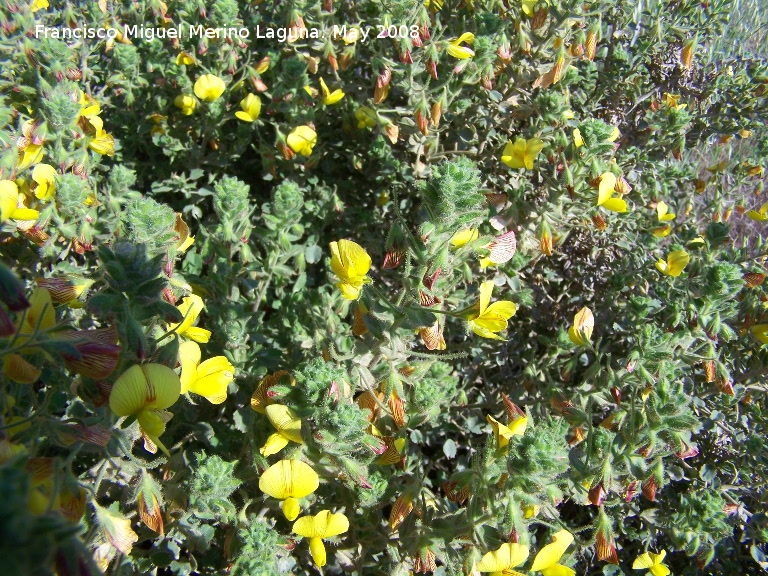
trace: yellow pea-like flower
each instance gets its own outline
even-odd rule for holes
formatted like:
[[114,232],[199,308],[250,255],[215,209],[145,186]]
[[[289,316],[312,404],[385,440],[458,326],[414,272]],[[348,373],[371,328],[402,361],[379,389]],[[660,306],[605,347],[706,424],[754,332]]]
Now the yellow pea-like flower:
[[656,263],[656,267],[662,274],[674,277],[679,277],[689,262],[690,258],[689,254],[684,250],[676,250],[669,253],[666,261],[659,259]]
[[320,79],[320,83],[323,94],[323,100],[325,105],[332,105],[338,102],[345,97],[345,93],[341,89],[337,89],[331,92],[327,86],[322,76]]
[[154,454],[158,446],[166,455],[170,454],[158,437],[165,431],[165,425],[173,415],[165,410],[172,406],[179,398],[181,391],[180,379],[172,369],[160,364],[133,365],[117,379],[110,393],[109,404],[112,412],[119,416],[135,416],[145,439],[145,449]]
[[659,201],[656,208],[657,212],[658,220],[663,222],[673,220],[676,216],[674,213],[670,213],[668,205],[663,201]]
[[296,128],[287,136],[286,141],[290,149],[297,154],[305,156],[310,156],[317,141],[317,134],[310,126],[303,125]]
[[458,37],[450,40],[447,47],[448,53],[452,56],[459,59],[467,59],[472,57],[475,53],[472,49],[467,46],[462,46],[463,43],[470,44],[474,43],[474,34],[467,32]]
[[527,559],[529,555],[529,551],[527,547],[519,543],[503,543],[497,550],[486,553],[477,564],[476,568],[479,572],[484,573],[488,572],[501,574],[524,563]]
[[303,461],[291,459],[292,460],[282,460],[269,467],[261,476],[259,482],[259,488],[268,495],[279,500],[283,500],[282,509],[285,516],[289,521],[296,520],[300,511],[300,506],[298,500],[312,494],[319,487],[319,477],[311,467]]
[[511,168],[516,169],[533,169],[533,161],[544,146],[544,142],[538,138],[527,139],[520,137],[513,142],[509,140],[502,153],[501,161]]
[[359,245],[353,241],[341,239],[330,243],[331,255],[331,268],[340,280],[336,285],[341,291],[344,298],[350,300],[355,300],[359,297],[362,286],[372,281],[367,275],[370,269],[372,261],[367,252]]
[[455,248],[460,248],[475,240],[479,237],[479,232],[477,228],[469,228],[458,231],[454,234],[450,241],[451,246]]
[[594,326],[594,317],[592,312],[588,307],[584,307],[575,315],[573,325],[569,328],[568,333],[570,340],[576,345],[581,346],[590,341]]
[[531,571],[540,571],[546,574],[556,574],[559,576],[574,576],[575,570],[559,564],[559,562],[569,545],[573,542],[574,538],[572,534],[566,530],[562,530],[553,535],[553,542],[543,547],[537,554],[531,567]]
[[213,404],[220,404],[226,400],[228,385],[234,378],[234,367],[225,356],[218,356],[208,359],[201,363],[201,351],[199,345],[193,341],[182,342],[179,348],[179,355],[181,366],[181,394],[191,392],[204,397]]
[[358,108],[355,112],[355,117],[357,121],[357,126],[359,129],[372,128],[376,127],[378,123],[377,114],[372,108],[365,106]]
[[327,510],[323,510],[315,516],[305,516],[296,520],[293,526],[293,533],[306,538],[310,539],[309,543],[311,556],[318,567],[323,567],[327,561],[325,548],[322,539],[329,538],[342,534],[348,531],[349,527],[349,521],[345,515],[341,513],[332,513]]
[[52,200],[55,195],[55,185],[56,171],[54,167],[48,164],[40,164],[36,165],[32,172],[32,180],[38,184],[35,190],[35,196],[40,200],[47,202]]
[[764,203],[758,210],[751,210],[747,212],[747,217],[754,221],[763,222],[768,221],[768,203]]
[[243,110],[235,112],[235,116],[239,119],[248,122],[254,122],[259,117],[261,109],[261,100],[256,94],[248,94],[240,103],[241,109]]
[[37,220],[40,213],[36,210],[29,209],[24,206],[23,199],[19,192],[17,184],[11,180],[0,180],[0,224],[10,219],[24,221],[28,221]]
[[647,569],[649,574],[653,576],[667,576],[672,572],[663,562],[667,552],[664,549],[657,554],[650,552],[646,552],[635,559],[632,568],[636,570]]
[[184,318],[180,323],[173,323],[169,324],[169,331],[175,330],[176,334],[181,337],[190,339],[200,343],[206,343],[210,340],[211,332],[205,329],[194,326],[193,325],[197,320],[204,307],[204,304],[201,297],[193,294],[184,298],[181,304],[177,306]]
[[265,407],[265,412],[269,420],[276,430],[276,432],[270,436],[264,446],[260,449],[260,453],[265,457],[278,453],[291,441],[299,444],[303,444],[303,439],[301,435],[302,422],[296,413],[290,408],[284,405],[277,404],[273,404]]
[[517,309],[515,304],[510,301],[497,301],[491,304],[490,300],[494,285],[493,281],[487,281],[480,285],[480,297],[476,313],[473,313],[468,319],[469,326],[475,334],[482,337],[501,340],[503,339],[497,333],[507,328],[508,320],[515,314]]
[[505,425],[498,421],[490,415],[486,416],[487,421],[492,427],[494,436],[500,449],[507,446],[511,438],[516,435],[524,435],[527,425],[528,419],[526,416],[522,416]]
[[194,111],[197,105],[197,100],[192,96],[187,94],[183,94],[178,96],[174,99],[174,106],[180,109],[182,114],[186,116],[191,115]]
[[226,86],[222,79],[212,74],[205,74],[198,78],[194,85],[193,89],[196,96],[200,99],[207,102],[213,102],[221,96],[225,90]]
[[615,188],[617,183],[616,176],[610,172],[606,172],[601,175],[598,193],[597,205],[614,212],[621,213],[627,212],[627,204],[625,200],[619,196],[613,196],[616,192]]

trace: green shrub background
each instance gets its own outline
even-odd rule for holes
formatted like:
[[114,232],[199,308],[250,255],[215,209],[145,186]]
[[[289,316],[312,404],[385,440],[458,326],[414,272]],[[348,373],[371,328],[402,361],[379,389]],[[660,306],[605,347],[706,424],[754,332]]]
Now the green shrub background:
[[[453,0],[411,1],[9,0],[0,11],[0,177],[3,181],[0,238],[0,555],[9,574],[357,574],[476,574],[485,554],[511,542],[531,552],[517,572],[531,571],[535,555],[564,529],[576,538],[558,561],[579,574],[641,574],[632,566],[645,552],[660,553],[673,574],[755,574],[768,569],[767,454],[768,297],[765,267],[768,62],[765,1]],[[134,365],[162,365],[179,373],[190,338],[180,326],[193,293],[206,307],[188,318],[212,334],[199,348],[234,375],[221,404],[190,392],[165,409],[160,450],[148,451],[146,412],[119,413],[109,399],[122,375]],[[258,483],[264,470],[284,458],[302,459],[319,475],[320,488],[300,501],[302,517],[327,510],[347,516],[350,529],[325,541],[327,564],[319,570],[306,542]],[[268,401],[289,407],[301,423],[300,439],[273,456],[259,452],[276,429],[251,403],[261,381],[276,372]],[[355,277],[357,300],[343,298],[329,244],[350,239],[369,254],[373,264]],[[35,26],[116,28],[118,39],[67,41],[35,36]],[[489,281],[495,301],[517,310],[481,336],[480,286]],[[181,40],[125,38],[125,26],[184,26]],[[256,36],[256,27],[317,30],[323,38],[285,42]],[[189,26],[248,28],[251,38],[189,38]],[[207,102],[198,83],[206,73],[220,79],[224,90]],[[369,39],[333,36],[334,27],[372,26]],[[55,297],[52,324],[34,303],[45,288]],[[497,238],[509,232],[504,261],[485,267]],[[378,26],[403,28],[406,37],[376,38]],[[586,306],[595,325],[568,331]],[[615,177],[609,201],[598,207],[599,187]],[[516,431],[494,434],[488,415]],[[529,149],[515,162],[513,148],[521,138]]]

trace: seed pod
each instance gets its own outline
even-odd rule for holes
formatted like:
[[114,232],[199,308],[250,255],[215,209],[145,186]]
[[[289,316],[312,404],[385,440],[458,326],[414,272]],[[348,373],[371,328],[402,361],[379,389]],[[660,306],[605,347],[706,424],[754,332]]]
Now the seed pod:
[[438,126],[441,118],[442,112],[442,102],[443,101],[439,100],[432,104],[431,110],[430,119],[432,125],[436,127]]

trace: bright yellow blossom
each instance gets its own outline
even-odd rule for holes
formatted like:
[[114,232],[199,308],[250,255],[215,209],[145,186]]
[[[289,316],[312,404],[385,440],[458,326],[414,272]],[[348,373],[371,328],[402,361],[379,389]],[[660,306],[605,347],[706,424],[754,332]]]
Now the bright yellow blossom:
[[190,339],[200,343],[207,343],[211,337],[211,332],[193,325],[204,308],[204,304],[201,297],[193,294],[184,298],[181,304],[177,306],[178,309],[184,317],[180,323],[173,323],[169,324],[169,331],[175,330],[176,334],[181,337]]
[[502,153],[502,161],[511,168],[516,169],[526,168],[527,169],[533,169],[533,161],[544,146],[544,142],[538,138],[535,137],[527,140],[519,136],[515,142],[508,141]]
[[468,322],[469,326],[475,334],[482,337],[501,340],[503,339],[497,333],[507,328],[508,319],[512,317],[516,312],[516,306],[513,302],[507,301],[497,301],[490,305],[490,300],[494,285],[494,281],[486,281],[480,285],[480,298],[477,308],[477,312],[469,317]]
[[553,535],[553,542],[543,547],[537,554],[531,568],[531,572],[540,571],[545,576],[574,576],[576,571],[559,563],[559,562],[569,545],[573,542],[574,538],[572,534],[566,530],[561,530]]
[[365,106],[358,108],[355,112],[355,117],[357,121],[357,127],[360,129],[377,127],[378,121],[376,112],[372,108]]
[[459,59],[467,59],[472,57],[475,53],[473,50],[466,46],[460,45],[463,43],[472,44],[474,41],[474,34],[468,32],[463,34],[458,38],[450,39],[447,49],[448,53],[452,56]]
[[222,95],[225,90],[226,86],[222,79],[212,74],[205,74],[198,78],[193,87],[195,95],[203,101],[212,102],[216,100]]
[[8,180],[0,180],[0,224],[10,219],[24,221],[32,221],[37,220],[39,213],[37,210],[29,209],[24,206],[23,200],[23,196],[19,194],[18,186],[14,181]]
[[764,344],[768,344],[768,324],[757,324],[751,327],[751,331],[754,336]]
[[334,514],[327,510],[323,510],[315,516],[305,516],[297,520],[293,526],[293,533],[309,539],[310,552],[315,564],[319,567],[323,567],[326,563],[326,551],[322,539],[339,535],[348,531],[349,527],[349,522],[346,516],[340,512]]
[[42,160],[44,153],[43,146],[39,144],[29,144],[19,153],[19,162],[17,168],[18,172],[38,163]]
[[192,95],[182,94],[177,96],[174,100],[174,106],[180,109],[182,114],[186,116],[191,115],[194,111],[197,105],[197,101]]
[[204,397],[213,404],[220,404],[226,400],[228,385],[234,378],[234,367],[225,356],[218,356],[208,359],[201,363],[201,351],[199,345],[193,341],[182,342],[179,348],[179,356],[181,367],[181,394],[191,392]]
[[359,297],[362,286],[372,281],[367,275],[372,262],[367,252],[359,245],[351,240],[342,240],[331,242],[330,247],[332,256],[331,267],[340,280],[336,285],[341,291],[344,298],[350,300],[355,300]]
[[101,155],[113,156],[114,152],[114,137],[110,134],[101,128],[97,128],[96,133],[91,140],[88,145],[93,151]]
[[632,568],[636,570],[647,569],[649,574],[653,576],[668,576],[671,572],[669,568],[662,563],[666,555],[666,551],[664,550],[657,554],[650,552],[646,552],[638,557],[633,563]]
[[764,203],[758,210],[751,210],[747,212],[747,217],[754,221],[763,222],[768,221],[768,203]]
[[303,125],[296,128],[288,135],[286,140],[287,144],[291,150],[296,153],[305,156],[310,156],[317,141],[317,134],[310,126]]
[[259,480],[259,487],[261,491],[279,500],[283,500],[282,509],[285,516],[289,521],[295,520],[300,510],[298,499],[303,498],[316,491],[319,485],[319,479],[317,473],[307,464],[302,461],[290,459],[292,460],[281,460],[273,465],[263,472]]
[[601,175],[600,180],[598,197],[597,201],[597,205],[614,212],[621,213],[627,212],[627,204],[625,200],[619,196],[614,196],[617,180],[615,175],[610,172],[606,172]]
[[662,103],[669,108],[677,110],[681,110],[686,108],[688,104],[678,104],[678,100],[680,99],[680,95],[675,95],[667,93],[664,93],[662,99]]
[[467,228],[455,233],[452,237],[450,241],[451,246],[455,248],[460,248],[475,240],[479,237],[479,232],[477,228]]
[[340,100],[344,98],[345,94],[341,89],[337,89],[332,92],[330,91],[322,77],[320,77],[320,83],[323,94],[323,98],[324,104],[329,106],[339,102]]
[[30,9],[33,13],[38,11],[49,7],[49,0],[33,0]]
[[523,436],[527,427],[528,418],[525,416],[521,416],[507,425],[502,424],[490,415],[486,415],[486,420],[491,425],[495,439],[499,448],[503,448],[507,446],[511,438],[516,435]]
[[682,272],[689,262],[690,256],[685,250],[676,250],[671,252],[670,253],[666,261],[659,259],[656,263],[656,267],[662,274],[675,277],[680,276]]
[[575,314],[573,325],[569,328],[568,333],[570,340],[575,344],[579,346],[585,345],[590,341],[594,326],[594,317],[592,311],[587,307],[585,307]]
[[301,421],[297,414],[290,408],[286,406],[278,404],[271,404],[265,408],[266,415],[277,431],[270,436],[265,444],[259,451],[265,458],[279,452],[291,441],[295,442],[299,444],[303,444],[303,440],[301,434]]
[[524,563],[528,557],[529,551],[527,547],[518,543],[503,543],[497,550],[486,553],[476,565],[476,569],[482,573],[490,572],[494,575],[511,574],[517,574],[517,572],[510,570]]
[[182,51],[177,55],[176,60],[176,65],[185,65],[189,66],[194,64],[194,58],[186,52]]
[[133,365],[119,377],[112,388],[109,400],[111,410],[118,416],[135,416],[144,437],[145,449],[154,454],[158,446],[166,455],[170,454],[159,438],[173,414],[165,411],[179,399],[181,386],[179,378],[170,368],[160,364]]
[[[531,16],[534,14],[534,9],[539,0],[522,0],[522,10],[526,15]],[[543,3],[547,5],[549,4],[549,0],[544,0]]]
[[38,184],[35,190],[35,196],[39,199],[46,202],[51,201],[55,195],[55,183],[56,171],[54,167],[48,164],[37,164],[32,172],[32,180]]
[[261,100],[257,95],[249,94],[240,102],[241,111],[236,111],[235,116],[239,119],[248,122],[254,122],[259,117],[261,109]]
[[657,212],[658,220],[663,222],[673,220],[677,216],[673,213],[670,213],[668,205],[663,201],[659,201],[656,208]]

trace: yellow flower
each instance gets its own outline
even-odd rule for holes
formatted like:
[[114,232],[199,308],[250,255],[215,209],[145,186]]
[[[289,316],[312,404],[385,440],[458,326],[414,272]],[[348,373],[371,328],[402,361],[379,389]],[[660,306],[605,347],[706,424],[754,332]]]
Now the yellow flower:
[[662,99],[662,103],[669,108],[677,110],[681,110],[686,108],[688,104],[678,104],[678,100],[680,99],[680,95],[675,95],[667,93],[664,93]]
[[24,221],[32,221],[37,220],[40,212],[24,207],[23,198],[19,193],[18,186],[14,181],[8,180],[0,180],[0,224],[10,219]]
[[768,203],[764,203],[758,210],[751,210],[747,212],[747,217],[754,221],[763,222],[768,221]]
[[340,280],[336,285],[341,291],[343,298],[350,300],[355,300],[359,297],[362,286],[372,281],[367,275],[372,262],[367,252],[359,245],[351,240],[342,240],[330,242],[331,255],[331,268]]
[[619,213],[627,213],[627,204],[625,200],[619,196],[614,196],[617,180],[615,175],[610,172],[605,172],[600,176],[599,192],[597,202],[597,206],[601,206],[607,210]]
[[265,458],[280,451],[291,441],[295,442],[299,444],[303,444],[303,440],[301,434],[301,421],[297,414],[290,408],[286,406],[278,404],[271,404],[265,408],[266,415],[277,431],[268,438],[266,443],[259,451]]
[[672,228],[668,225],[664,225],[654,229],[652,233],[656,237],[662,238],[668,236],[671,232]]
[[527,427],[527,417],[522,415],[507,425],[502,424],[490,415],[486,416],[487,421],[492,427],[494,436],[497,442],[498,448],[503,448],[507,446],[512,436],[518,435],[523,436]]
[[194,58],[187,53],[183,51],[177,55],[176,60],[176,65],[186,65],[188,66],[194,64]]
[[181,365],[181,393],[185,394],[189,391],[204,397],[213,404],[220,404],[226,400],[228,385],[234,378],[234,368],[227,358],[223,356],[216,356],[201,363],[201,351],[199,345],[193,341],[188,341],[181,344],[179,348],[179,357]]
[[178,96],[174,99],[174,106],[180,109],[182,114],[186,116],[191,115],[195,109],[197,104],[197,100],[191,95],[182,94]]
[[585,345],[591,340],[591,336],[594,328],[594,317],[592,311],[587,307],[585,307],[575,314],[573,325],[569,328],[568,333],[570,340],[575,344],[579,346]]
[[528,519],[535,517],[540,513],[541,507],[537,505],[533,504],[522,505],[522,507],[524,514],[524,518]]
[[574,538],[572,534],[566,530],[562,530],[553,535],[553,542],[543,547],[537,554],[530,571],[541,571],[544,576],[574,576],[575,570],[559,564],[559,562],[569,545],[573,542]]
[[282,509],[285,516],[289,521],[295,520],[300,510],[298,499],[303,498],[316,491],[319,485],[319,478],[315,471],[307,464],[302,461],[290,459],[292,460],[281,460],[270,467],[262,473],[259,482],[259,487],[261,491],[279,500],[283,500]]
[[133,365],[117,379],[111,391],[109,401],[111,410],[118,416],[135,416],[144,437],[145,449],[154,454],[158,446],[166,455],[170,454],[158,437],[165,431],[165,425],[173,415],[165,410],[179,399],[181,386],[179,378],[170,368],[160,364]]
[[490,572],[496,574],[515,574],[515,572],[510,570],[524,563],[528,557],[529,553],[528,548],[518,543],[503,543],[497,550],[486,553],[476,565],[476,569],[480,572]]
[[242,110],[235,112],[235,116],[239,119],[248,122],[253,122],[259,117],[261,109],[261,100],[257,95],[249,94],[240,102],[240,105]]
[[642,569],[646,569],[654,576],[666,576],[671,573],[670,569],[662,563],[666,555],[666,551],[664,550],[657,554],[650,552],[646,552],[638,557],[633,563],[632,568],[636,570]]
[[573,135],[574,143],[575,147],[578,148],[584,145],[584,143],[583,138],[579,129],[575,128],[573,131]]
[[193,325],[204,308],[204,304],[201,297],[193,294],[185,297],[177,308],[185,318],[179,323],[173,323],[169,324],[169,331],[175,330],[176,334],[182,337],[190,339],[200,343],[207,343],[211,337],[211,332]]
[[345,93],[341,89],[337,89],[332,92],[331,93],[322,77],[320,77],[320,83],[322,91],[324,96],[323,100],[325,105],[332,105],[338,102],[345,97]]
[[451,246],[455,248],[460,248],[475,240],[479,237],[479,232],[477,228],[468,228],[457,232],[454,234],[450,241]]
[[20,152],[19,161],[17,168],[20,171],[28,167],[38,163],[42,160],[44,153],[43,146],[36,144],[29,144]]
[[296,153],[305,156],[310,156],[317,141],[317,134],[310,126],[303,125],[296,128],[288,135],[286,140],[287,144],[291,150]]
[[674,213],[670,213],[668,205],[663,201],[659,201],[656,208],[659,221],[669,221],[674,219],[676,215]]
[[49,3],[48,0],[33,0],[32,4],[31,4],[30,8],[33,13],[38,11],[49,7]]
[[176,213],[176,220],[174,226],[174,231],[179,235],[179,239],[176,242],[175,247],[178,252],[183,253],[194,243],[195,237],[190,235],[190,231],[188,226],[184,221],[181,213]]
[[[538,2],[538,0],[522,0],[522,10],[526,15],[531,16],[534,14],[534,9]],[[544,4],[549,5],[549,0],[543,0]]]
[[309,544],[311,556],[318,567],[323,567],[326,563],[326,551],[322,539],[339,535],[348,531],[349,527],[349,522],[347,518],[344,514],[340,513],[333,514],[327,510],[323,510],[315,516],[305,516],[297,520],[293,526],[293,533],[306,538],[310,539]]
[[198,78],[194,85],[194,92],[197,97],[203,101],[212,102],[219,98],[225,90],[225,84],[223,80],[217,76],[210,74],[205,74]]
[[448,53],[452,56],[459,59],[467,59],[472,57],[476,53],[468,47],[460,45],[463,43],[472,44],[474,40],[474,34],[468,32],[463,34],[458,38],[450,39],[447,49]]
[[768,324],[757,324],[751,327],[751,331],[754,336],[764,344],[768,344]]
[[684,250],[676,250],[669,253],[666,263],[663,259],[659,259],[656,263],[656,267],[662,274],[675,277],[680,276],[682,272],[687,265],[690,258],[688,253]]
[[98,128],[95,135],[89,143],[89,147],[94,151],[101,155],[105,155],[112,156],[114,153],[114,137],[101,128]]
[[533,162],[538,153],[543,149],[544,145],[543,141],[535,137],[527,140],[519,136],[515,142],[508,141],[502,153],[502,161],[511,168],[516,169],[526,168],[533,169]]
[[376,112],[372,108],[365,106],[358,108],[355,112],[355,117],[357,121],[357,127],[360,129],[377,127],[378,121]]
[[478,311],[470,317],[468,322],[469,326],[475,334],[481,337],[502,340],[502,338],[496,334],[507,328],[507,322],[516,312],[516,306],[513,302],[507,301],[497,301],[490,305],[490,300],[494,285],[493,281],[486,281],[480,285],[480,299],[478,305]]
[[37,164],[33,170],[32,177],[33,181],[37,183],[37,187],[35,191],[35,196],[39,199],[46,202],[52,200],[55,195],[55,181],[56,171],[53,166],[46,164]]

